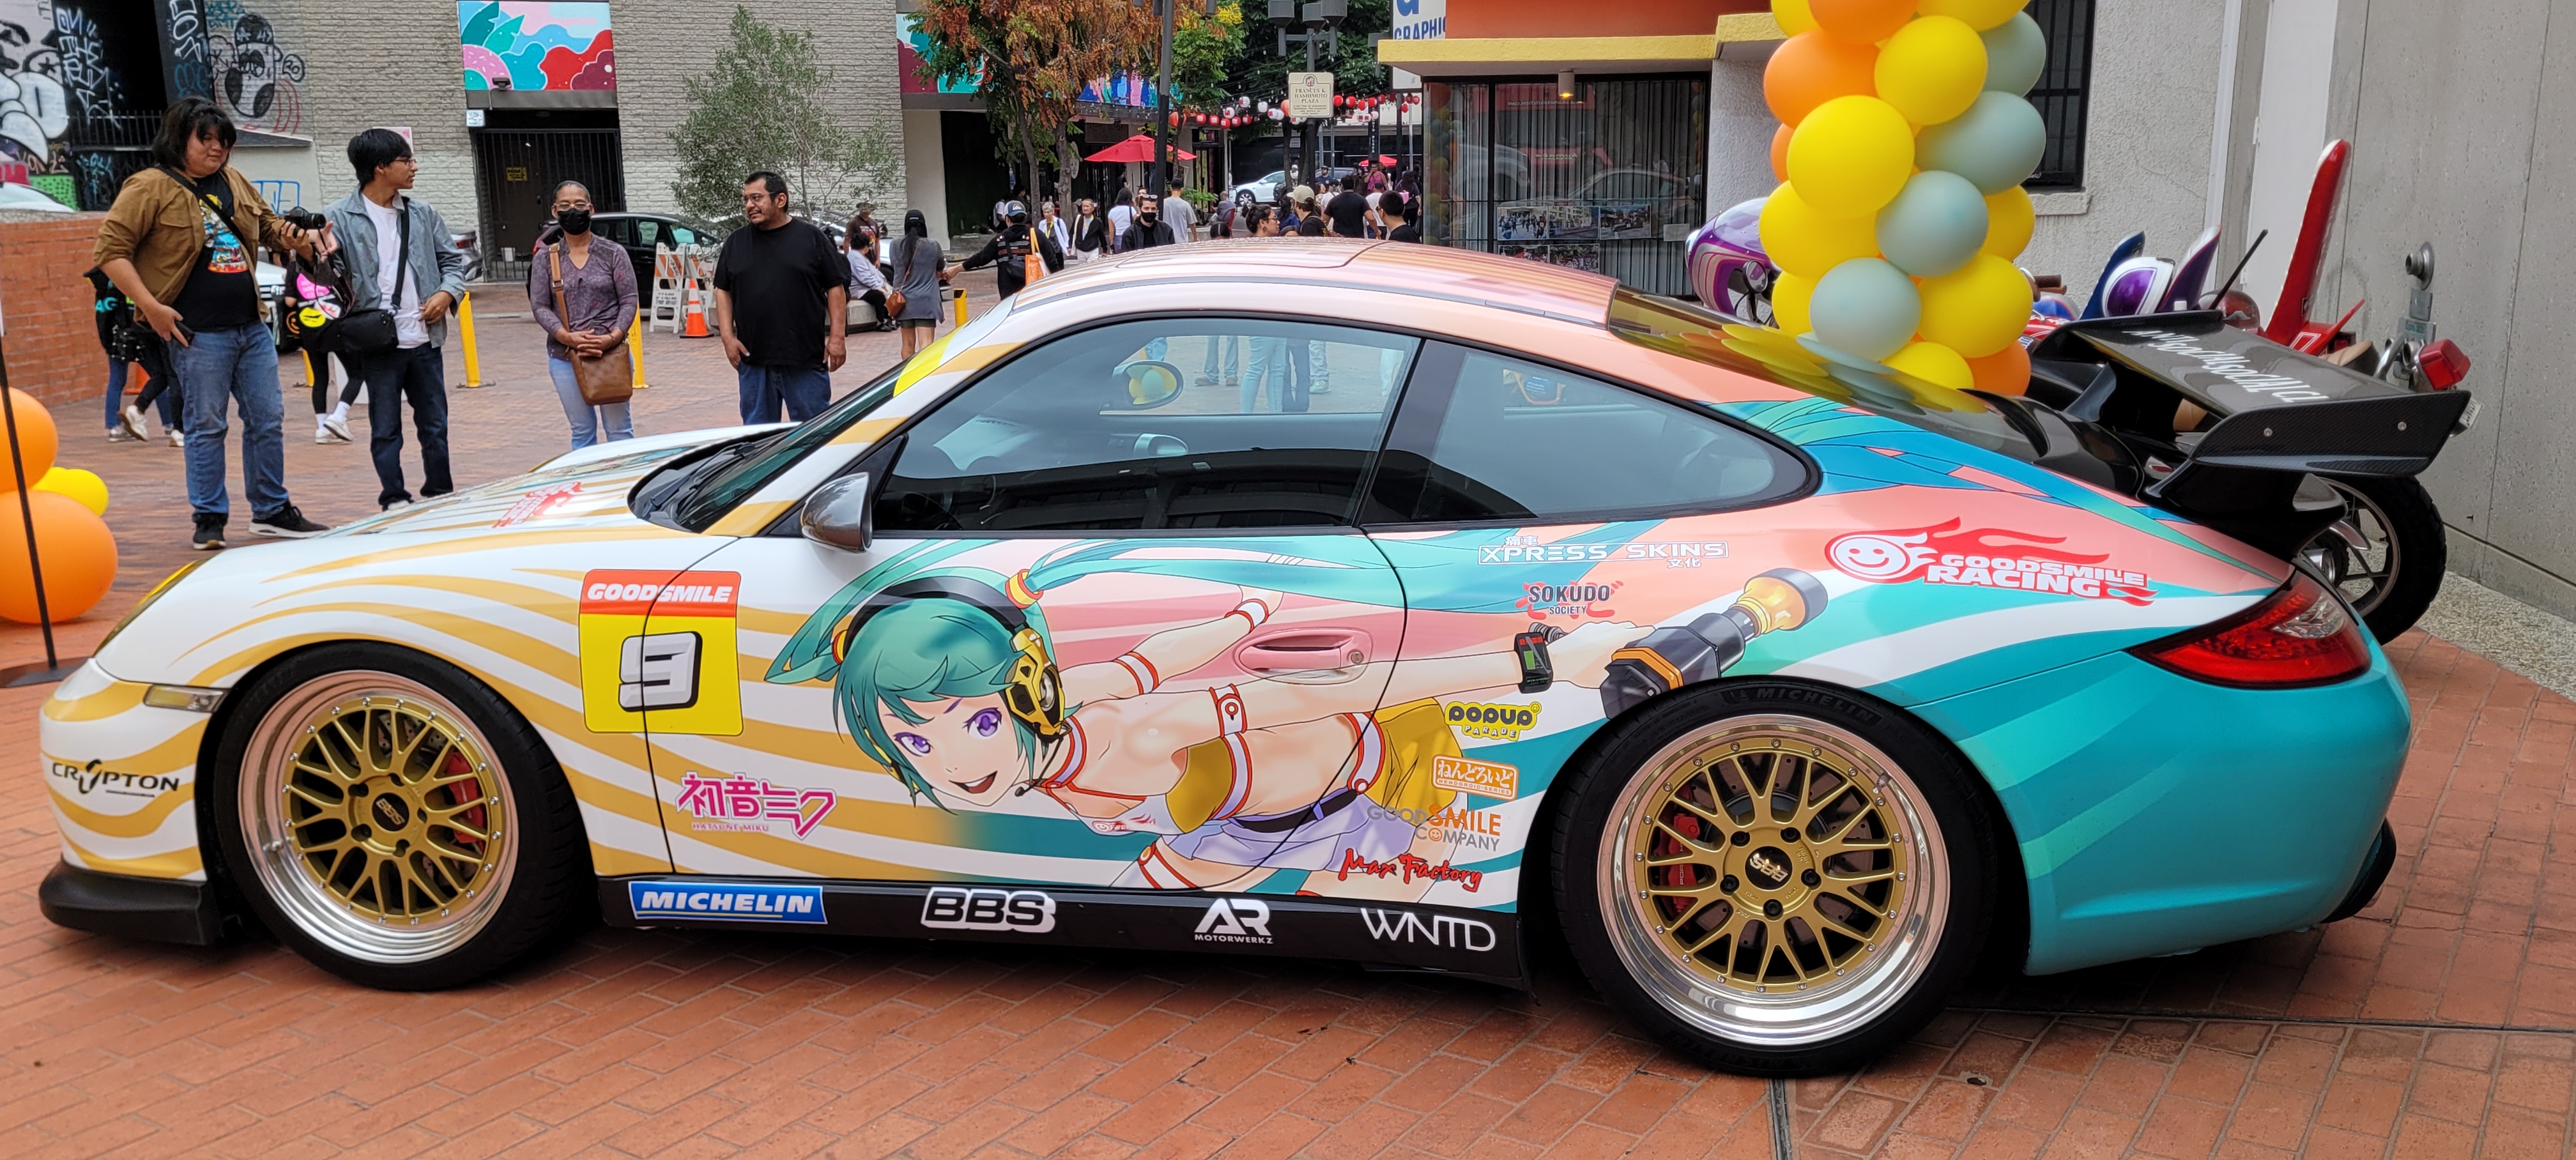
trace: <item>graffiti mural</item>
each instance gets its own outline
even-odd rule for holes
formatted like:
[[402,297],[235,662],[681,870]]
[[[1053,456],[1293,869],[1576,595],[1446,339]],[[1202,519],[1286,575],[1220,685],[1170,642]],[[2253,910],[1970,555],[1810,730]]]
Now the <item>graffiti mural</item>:
[[458,0],[464,88],[471,90],[615,90],[613,39],[608,3],[528,2],[519,0]]
[[271,20],[233,0],[208,0],[205,11],[209,22],[207,58],[212,81],[212,94],[241,128],[274,133],[298,133],[301,129],[301,87],[306,75],[305,59],[280,47]]
[[208,95],[212,90],[209,29],[202,0],[161,0],[165,16],[165,35],[172,57],[169,76],[171,96]]

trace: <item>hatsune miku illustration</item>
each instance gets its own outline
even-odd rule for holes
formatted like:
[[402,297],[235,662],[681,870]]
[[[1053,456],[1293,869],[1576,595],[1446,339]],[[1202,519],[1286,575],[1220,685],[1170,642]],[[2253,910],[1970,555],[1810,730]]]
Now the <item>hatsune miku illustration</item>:
[[[1353,711],[1346,686],[1205,670],[1269,621],[1289,595],[1387,608],[1386,559],[1359,537],[1089,542],[1065,545],[1013,574],[948,563],[979,542],[926,542],[868,570],[816,610],[773,661],[769,682],[829,681],[839,727],[919,799],[947,810],[992,809],[1014,795],[1041,794],[1101,835],[1153,834],[1158,837],[1112,884],[1125,888],[1246,889],[1280,870],[1307,870],[1310,890],[1346,894],[1366,887],[1347,867],[1396,859],[1414,846],[1419,822],[1450,807],[1460,795],[1433,783],[1434,759],[1462,753],[1440,702],[1526,688],[1526,664],[1509,650],[1404,660],[1369,658],[1366,689],[1391,679],[1372,711]],[[1112,573],[1181,577],[1237,588],[1236,606],[1216,619],[1146,634],[1112,659],[1060,668],[1046,621],[1048,591],[1085,576]],[[1654,626],[1599,619],[1556,634],[1546,644],[1551,681],[1599,689],[1621,655],[1653,642]],[[1513,616],[1508,600],[1451,608]]]

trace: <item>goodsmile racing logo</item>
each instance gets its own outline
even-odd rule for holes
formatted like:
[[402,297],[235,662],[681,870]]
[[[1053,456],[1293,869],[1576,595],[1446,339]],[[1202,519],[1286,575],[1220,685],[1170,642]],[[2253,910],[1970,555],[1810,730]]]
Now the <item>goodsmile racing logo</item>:
[[1833,565],[1848,576],[1871,583],[1892,584],[1919,580],[1929,584],[1972,586],[2115,600],[2145,607],[2153,601],[2153,582],[2142,573],[2101,565],[2109,556],[2073,554],[2046,546],[2065,542],[2062,537],[2047,537],[1999,529],[1959,531],[1956,519],[1938,525],[1910,530],[1849,533],[1830,541],[1826,554]]

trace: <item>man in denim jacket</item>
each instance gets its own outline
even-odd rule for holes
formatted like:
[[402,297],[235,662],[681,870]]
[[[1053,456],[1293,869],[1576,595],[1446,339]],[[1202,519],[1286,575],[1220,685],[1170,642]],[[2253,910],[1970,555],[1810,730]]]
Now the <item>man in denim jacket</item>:
[[[445,317],[464,294],[467,257],[451,244],[447,226],[435,209],[404,194],[414,183],[418,165],[407,140],[388,129],[370,129],[352,138],[347,150],[361,188],[325,211],[341,247],[351,286],[350,313],[382,308],[393,311],[397,335],[394,348],[360,355],[360,372],[367,383],[372,457],[380,482],[379,507],[389,509],[413,502],[402,475],[400,407],[406,399],[412,408],[423,468],[422,499],[453,491],[447,439],[447,408],[442,351]],[[408,265],[400,260],[408,234]]]

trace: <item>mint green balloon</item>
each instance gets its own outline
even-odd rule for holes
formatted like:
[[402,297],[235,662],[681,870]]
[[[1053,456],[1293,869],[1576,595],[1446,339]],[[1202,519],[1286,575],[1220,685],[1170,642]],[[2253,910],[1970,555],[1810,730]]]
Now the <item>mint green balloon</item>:
[[1980,34],[1987,49],[1988,70],[1984,89],[2019,96],[2025,96],[2042,74],[2046,60],[2046,40],[2037,23],[2025,12],[2014,14],[2011,19]]
[[1809,304],[1810,322],[1817,340],[1862,359],[1880,360],[1906,346],[1920,322],[1922,305],[1918,289],[1898,267],[1878,258],[1856,258],[1837,265],[1818,281]]
[[1989,228],[1988,209],[1984,197],[1967,179],[1943,170],[1928,170],[1912,175],[1894,200],[1877,215],[1875,236],[1880,254],[1903,273],[1919,278],[1936,278],[1956,271],[1979,252]]
[[2012,94],[1990,90],[1981,93],[1968,111],[1948,122],[1925,127],[1918,136],[1916,164],[1924,170],[1945,170],[1967,179],[1984,195],[1991,196],[2015,187],[2033,174],[2046,148],[2046,128],[2039,113],[2027,100]]

